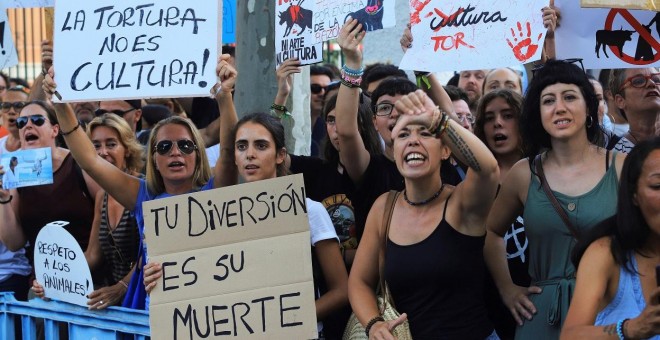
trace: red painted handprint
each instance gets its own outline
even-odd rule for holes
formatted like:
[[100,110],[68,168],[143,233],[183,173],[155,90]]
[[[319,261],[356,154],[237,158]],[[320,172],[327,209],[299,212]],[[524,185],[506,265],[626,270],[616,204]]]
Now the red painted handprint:
[[[538,49],[539,45],[532,43],[531,34],[531,27],[529,22],[526,23],[527,32],[526,36],[527,37],[523,39],[524,36],[522,24],[518,21],[517,26],[521,40],[518,43],[518,38],[513,28],[511,28],[512,38],[513,36],[513,42],[508,38],[506,39],[508,44],[512,49],[513,54],[519,61],[524,62],[530,58],[535,54]],[[537,43],[539,42],[542,36],[542,33],[537,36]],[[513,43],[516,43],[515,47]]]

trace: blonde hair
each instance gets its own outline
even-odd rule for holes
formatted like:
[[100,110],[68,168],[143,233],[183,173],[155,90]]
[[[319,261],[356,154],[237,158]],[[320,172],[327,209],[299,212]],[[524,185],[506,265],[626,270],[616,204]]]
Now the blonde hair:
[[196,146],[197,157],[193,177],[193,189],[199,189],[207,183],[211,177],[211,170],[205,150],[205,145],[200,133],[190,120],[176,116],[172,116],[160,121],[153,127],[149,137],[148,146],[148,152],[146,172],[146,179],[147,187],[150,193],[158,195],[165,192],[165,188],[162,176],[156,168],[154,160],[154,154],[156,151],[155,145],[156,143],[155,139],[158,132],[164,125],[173,124],[184,126],[190,132],[192,139]]
[[126,153],[125,157],[127,170],[130,172],[140,172],[144,166],[144,147],[138,142],[132,129],[124,119],[114,114],[106,113],[93,119],[87,126],[87,134],[91,141],[93,130],[98,127],[104,126],[115,130],[119,136],[119,140],[126,149]]

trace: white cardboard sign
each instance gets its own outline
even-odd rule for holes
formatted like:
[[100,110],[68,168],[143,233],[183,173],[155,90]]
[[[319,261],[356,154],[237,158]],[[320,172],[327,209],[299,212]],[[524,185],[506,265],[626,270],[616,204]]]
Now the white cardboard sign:
[[8,2],[8,4],[7,8],[21,8],[42,7],[53,7],[54,5],[54,0],[2,0]]
[[7,68],[12,67],[18,64],[18,58],[11,31],[6,11],[2,4],[0,4],[0,42],[3,42],[0,45],[0,70]]
[[287,59],[296,58],[300,60],[302,65],[306,65],[321,62],[323,58],[322,47],[322,41],[314,41],[313,36],[313,32],[314,2],[304,5],[302,0],[294,4],[292,0],[272,0],[276,1],[275,8],[275,46],[276,68]]
[[36,278],[44,288],[46,297],[56,300],[63,301],[86,307],[88,300],[87,295],[94,290],[91,273],[83,251],[72,235],[62,227],[70,223],[63,221],[56,221],[48,224],[38,233],[34,249],[34,263]]
[[314,0],[316,4],[316,9],[314,15],[314,41],[319,42],[328,41],[337,37],[342,26],[349,17],[356,19],[361,23],[366,31],[372,31],[396,26],[395,7],[396,3],[395,0]]
[[211,88],[216,82],[215,68],[219,51],[222,19],[222,6],[220,0],[196,1],[161,0],[156,2],[101,0],[96,1],[58,0],[56,4],[54,34],[54,47],[55,79],[58,85],[57,89],[63,102],[163,97],[208,96]]
[[414,40],[411,48],[405,53],[400,65],[401,69],[437,72],[441,71],[483,69],[502,67],[534,61],[540,59],[546,32],[542,20],[541,9],[547,5],[547,0],[514,0],[505,2],[488,0],[432,0],[428,1],[410,0],[411,29]]

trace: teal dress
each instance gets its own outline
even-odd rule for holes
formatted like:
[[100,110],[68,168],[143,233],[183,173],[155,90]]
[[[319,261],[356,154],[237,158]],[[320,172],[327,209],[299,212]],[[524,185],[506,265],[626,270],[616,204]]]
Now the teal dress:
[[[532,284],[542,288],[542,293],[528,296],[538,310],[531,320],[525,320],[523,325],[516,328],[516,339],[558,339],[569,305],[574,290],[576,270],[570,259],[576,240],[555,210],[546,195],[537,176],[532,173],[523,215],[525,223],[530,255],[529,270]],[[554,191],[555,196],[567,214],[573,225],[582,235],[603,220],[615,214],[617,200],[618,182],[615,165],[616,152],[614,152],[606,172],[598,184],[587,193],[577,196],[570,196]]]

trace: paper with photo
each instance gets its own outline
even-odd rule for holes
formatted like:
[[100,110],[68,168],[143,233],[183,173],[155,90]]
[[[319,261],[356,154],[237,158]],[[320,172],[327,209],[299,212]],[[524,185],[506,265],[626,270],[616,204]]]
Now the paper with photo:
[[43,185],[53,183],[53,172],[51,148],[46,147],[37,149],[21,150],[1,155],[0,163],[3,167],[4,174],[2,177],[2,188],[6,190],[21,187]]

